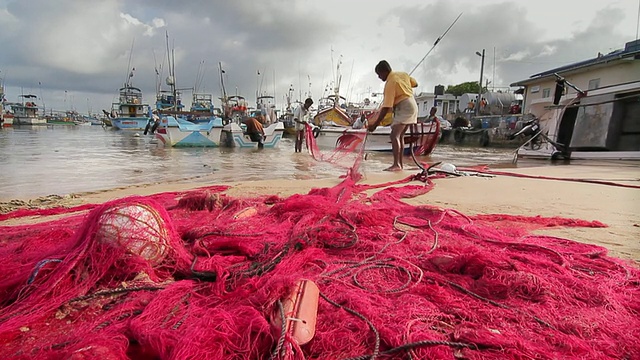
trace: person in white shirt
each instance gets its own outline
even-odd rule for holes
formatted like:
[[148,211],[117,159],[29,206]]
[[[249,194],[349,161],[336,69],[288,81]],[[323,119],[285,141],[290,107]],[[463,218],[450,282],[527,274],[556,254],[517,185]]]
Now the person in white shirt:
[[295,148],[295,152],[302,152],[302,145],[304,138],[305,133],[306,125],[309,121],[309,109],[313,103],[313,101],[311,98],[307,98],[303,105],[298,106],[294,111],[293,119],[295,123],[296,137]]

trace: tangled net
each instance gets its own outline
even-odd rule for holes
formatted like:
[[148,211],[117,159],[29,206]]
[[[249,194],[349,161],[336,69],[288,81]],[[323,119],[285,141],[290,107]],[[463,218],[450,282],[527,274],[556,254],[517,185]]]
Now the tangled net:
[[[288,197],[264,196],[248,199],[224,195],[225,187],[209,187],[182,193],[166,193],[145,197],[130,197],[95,206],[87,215],[77,214],[75,209],[50,209],[50,213],[68,213],[68,217],[38,224],[0,227],[0,267],[5,270],[0,283],[0,359],[472,359],[640,359],[640,270],[608,255],[602,247],[531,233],[534,229],[549,226],[606,226],[600,223],[571,219],[494,215],[467,216],[451,209],[408,205],[402,199],[425,194],[433,187],[432,182],[407,184],[412,178],[377,186],[357,184],[354,173],[337,186]],[[312,280],[320,288],[315,337],[303,346],[280,326],[285,320],[282,304],[301,279]]]

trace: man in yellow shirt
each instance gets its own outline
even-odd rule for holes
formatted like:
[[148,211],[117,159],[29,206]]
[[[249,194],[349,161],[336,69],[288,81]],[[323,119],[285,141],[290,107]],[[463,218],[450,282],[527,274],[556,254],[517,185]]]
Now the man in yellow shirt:
[[413,95],[413,88],[417,87],[416,80],[404,72],[392,71],[391,67],[387,61],[383,60],[375,66],[375,72],[382,81],[385,81],[384,94],[384,98],[381,109],[376,118],[368,127],[369,131],[373,132],[385,117],[389,111],[393,111],[393,119],[390,136],[394,161],[392,166],[384,170],[387,171],[401,171],[403,167],[402,161],[404,146],[404,136],[409,126],[417,123],[418,107]]

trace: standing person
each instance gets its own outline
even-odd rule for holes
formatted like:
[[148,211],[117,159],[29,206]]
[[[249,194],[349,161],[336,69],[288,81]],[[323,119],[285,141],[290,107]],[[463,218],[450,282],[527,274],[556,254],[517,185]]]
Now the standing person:
[[294,111],[293,120],[295,123],[296,137],[295,148],[295,152],[302,152],[302,145],[304,138],[306,125],[305,124],[309,122],[309,109],[313,103],[313,101],[311,98],[307,98],[303,105],[297,107]]
[[384,98],[379,112],[376,119],[368,126],[369,131],[374,131],[390,110],[393,111],[393,119],[390,136],[392,146],[393,158],[393,165],[385,170],[386,171],[400,171],[404,168],[402,160],[404,147],[404,135],[409,125],[417,123],[418,107],[413,95],[413,89],[418,85],[415,79],[404,72],[392,71],[391,67],[387,61],[383,60],[375,66],[375,72],[382,81],[385,81],[384,94]]

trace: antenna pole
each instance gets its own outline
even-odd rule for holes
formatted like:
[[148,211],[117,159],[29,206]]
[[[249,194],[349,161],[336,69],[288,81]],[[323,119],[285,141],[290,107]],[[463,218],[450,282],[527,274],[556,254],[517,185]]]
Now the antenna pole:
[[464,13],[460,13],[456,19],[453,22],[441,36],[437,38],[430,50],[427,53],[413,69],[409,74],[410,76],[426,58],[450,30],[455,24],[462,15]]

